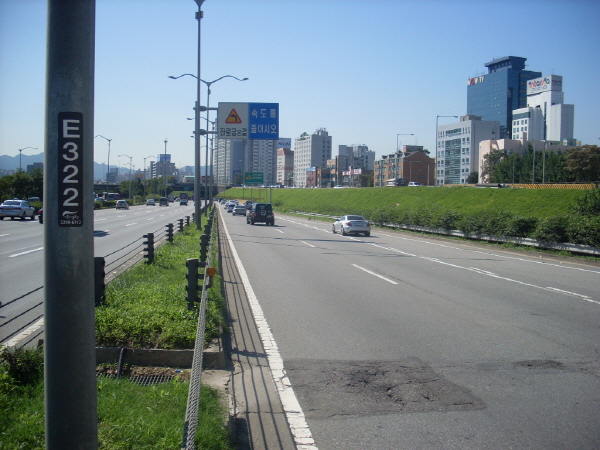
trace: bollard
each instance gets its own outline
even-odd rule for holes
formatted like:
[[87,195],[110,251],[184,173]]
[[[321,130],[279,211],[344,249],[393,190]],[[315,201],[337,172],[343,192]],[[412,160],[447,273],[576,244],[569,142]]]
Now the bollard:
[[190,224],[190,216],[186,216],[186,225],[189,226]]
[[179,220],[179,232],[183,232],[183,223],[184,219],[182,218],[180,219]]
[[190,310],[194,309],[195,305],[198,301],[198,294],[199,288],[198,281],[199,277],[198,270],[199,264],[198,259],[192,258],[188,259],[186,263],[187,271],[186,277],[187,281],[186,292],[187,290],[187,309]]
[[147,235],[143,235],[143,239],[144,238],[148,240],[142,242],[147,246],[144,248],[145,253],[143,258],[147,258],[146,264],[152,264],[154,260],[154,234],[152,233],[148,233]]
[[95,305],[96,307],[102,304],[105,299],[105,261],[104,257],[94,257],[94,279],[95,301]]
[[167,241],[171,242],[172,243],[174,238],[173,237],[173,233],[174,233],[173,229],[173,225],[174,224],[170,223],[166,225],[167,229]]

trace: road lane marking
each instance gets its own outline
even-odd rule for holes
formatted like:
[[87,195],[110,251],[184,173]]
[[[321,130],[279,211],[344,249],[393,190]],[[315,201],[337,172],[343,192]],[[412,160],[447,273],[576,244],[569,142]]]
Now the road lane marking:
[[43,250],[44,247],[39,247],[39,248],[23,252],[8,256],[11,257],[16,257],[24,255],[31,253],[37,252]]
[[397,285],[398,283],[392,280],[381,275],[371,271],[365,268],[359,266],[355,264],[352,264],[352,267],[353,266],[368,273],[384,280],[392,284],[393,284]]
[[313,248],[315,248],[315,246],[306,242],[301,240],[300,242],[304,244]]
[[139,222],[135,222],[133,223],[131,223],[124,226],[128,227],[134,225],[135,225]]
[[253,314],[267,357],[272,378],[276,388],[286,417],[297,448],[305,450],[318,450],[311,432],[306,421],[305,415],[294,392],[290,381],[285,371],[282,359],[273,335],[267,322],[259,302],[252,288],[247,274],[234,246],[226,224],[222,221],[227,239],[230,244],[231,251],[237,267],[252,310]]

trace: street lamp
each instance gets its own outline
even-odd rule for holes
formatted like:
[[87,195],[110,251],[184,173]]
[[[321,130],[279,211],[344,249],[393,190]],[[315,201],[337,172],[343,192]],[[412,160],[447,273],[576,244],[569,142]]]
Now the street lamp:
[[[246,81],[249,79],[246,77],[241,79],[237,77],[230,75],[225,75],[218,78],[212,81],[208,82],[204,80],[200,79],[195,75],[191,74],[183,74],[179,76],[168,76],[172,79],[177,79],[186,76],[191,76],[195,78],[200,82],[206,84],[207,88],[207,103],[206,108],[201,108],[206,111],[206,129],[203,131],[206,137],[205,146],[206,151],[205,154],[205,175],[206,175],[208,167],[209,160],[208,155],[208,134],[210,133],[208,130],[209,127],[210,97],[211,92],[210,88],[212,84],[224,78],[232,78],[238,81]],[[196,130],[196,135],[199,135],[199,120],[198,122],[198,127]],[[196,113],[197,118],[199,116],[198,111]],[[198,179],[198,184],[200,183],[200,179]],[[208,208],[205,212],[207,214],[208,212]],[[211,172],[212,174],[212,167]],[[212,155],[211,158],[212,161]]]
[[37,151],[37,148],[29,147],[24,147],[26,148],[18,149],[19,153],[19,170],[22,171],[21,158],[22,151],[26,149],[36,149]]
[[143,181],[142,183],[144,200],[146,200],[145,195],[145,191],[146,173],[146,159],[147,159],[154,156],[155,155],[148,155],[148,156],[143,158],[144,164]]
[[109,139],[101,135],[96,135],[95,138],[100,137],[108,141],[108,152],[107,167],[106,182],[107,188],[107,192],[109,191],[108,187],[109,183],[110,163],[110,150],[111,140],[113,139]]
[[394,160],[394,180],[397,180],[398,176],[397,171],[397,165],[399,153],[400,153],[399,148],[399,142],[398,137],[407,135],[414,136],[414,134],[410,133],[411,134],[403,133],[401,134],[397,134],[397,143],[395,155]]
[[118,155],[119,159],[121,157],[128,157],[130,160],[130,171],[129,176],[130,180],[129,187],[129,196],[133,205],[132,185],[132,157],[128,155]]
[[[438,144],[437,146],[438,140],[438,121],[440,117],[449,118],[457,118],[460,116],[452,115],[436,115],[436,137],[434,143],[435,141],[435,153],[434,153],[436,160],[436,167],[439,160],[437,156],[438,148]],[[437,179],[437,169],[436,171],[436,181]],[[436,183],[437,185],[437,180]]]
[[164,162],[164,174],[165,172],[164,181],[164,196],[166,199],[167,195],[167,141],[166,137],[164,141],[165,146],[164,157],[163,164]]

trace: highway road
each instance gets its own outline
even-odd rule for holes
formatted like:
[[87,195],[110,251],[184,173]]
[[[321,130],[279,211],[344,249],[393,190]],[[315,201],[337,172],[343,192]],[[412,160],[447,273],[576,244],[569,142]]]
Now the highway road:
[[[595,262],[508,250],[486,245],[373,228],[371,237],[345,237],[331,232],[330,224],[289,216],[276,215],[276,226],[247,225],[244,217],[227,214],[220,208],[224,223],[248,281],[247,290],[253,293],[264,317],[256,318],[274,339],[275,345],[269,346],[282,362],[317,449],[437,449],[599,449],[600,441],[600,265]],[[283,397],[284,408],[292,411],[294,402]]]
[[[44,226],[37,221],[4,219],[0,224],[0,342],[6,344],[10,339],[11,345],[36,344],[38,339],[43,339],[43,307],[44,261]],[[193,202],[189,202],[189,206],[180,206],[177,202],[168,207],[152,206],[133,206],[128,210],[104,209],[94,210],[94,246],[95,256],[105,257],[107,278],[133,255],[141,255],[143,251],[142,236],[150,232],[156,235],[155,241],[165,232],[167,223],[173,223],[177,228],[179,219],[192,215],[194,211]],[[14,334],[23,328],[27,326],[25,333]]]

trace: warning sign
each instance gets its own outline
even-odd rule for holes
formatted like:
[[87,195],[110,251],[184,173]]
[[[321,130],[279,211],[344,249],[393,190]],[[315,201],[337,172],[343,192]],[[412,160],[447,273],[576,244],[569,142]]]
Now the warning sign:
[[242,120],[238,114],[235,109],[232,109],[224,123],[231,124],[241,124]]

